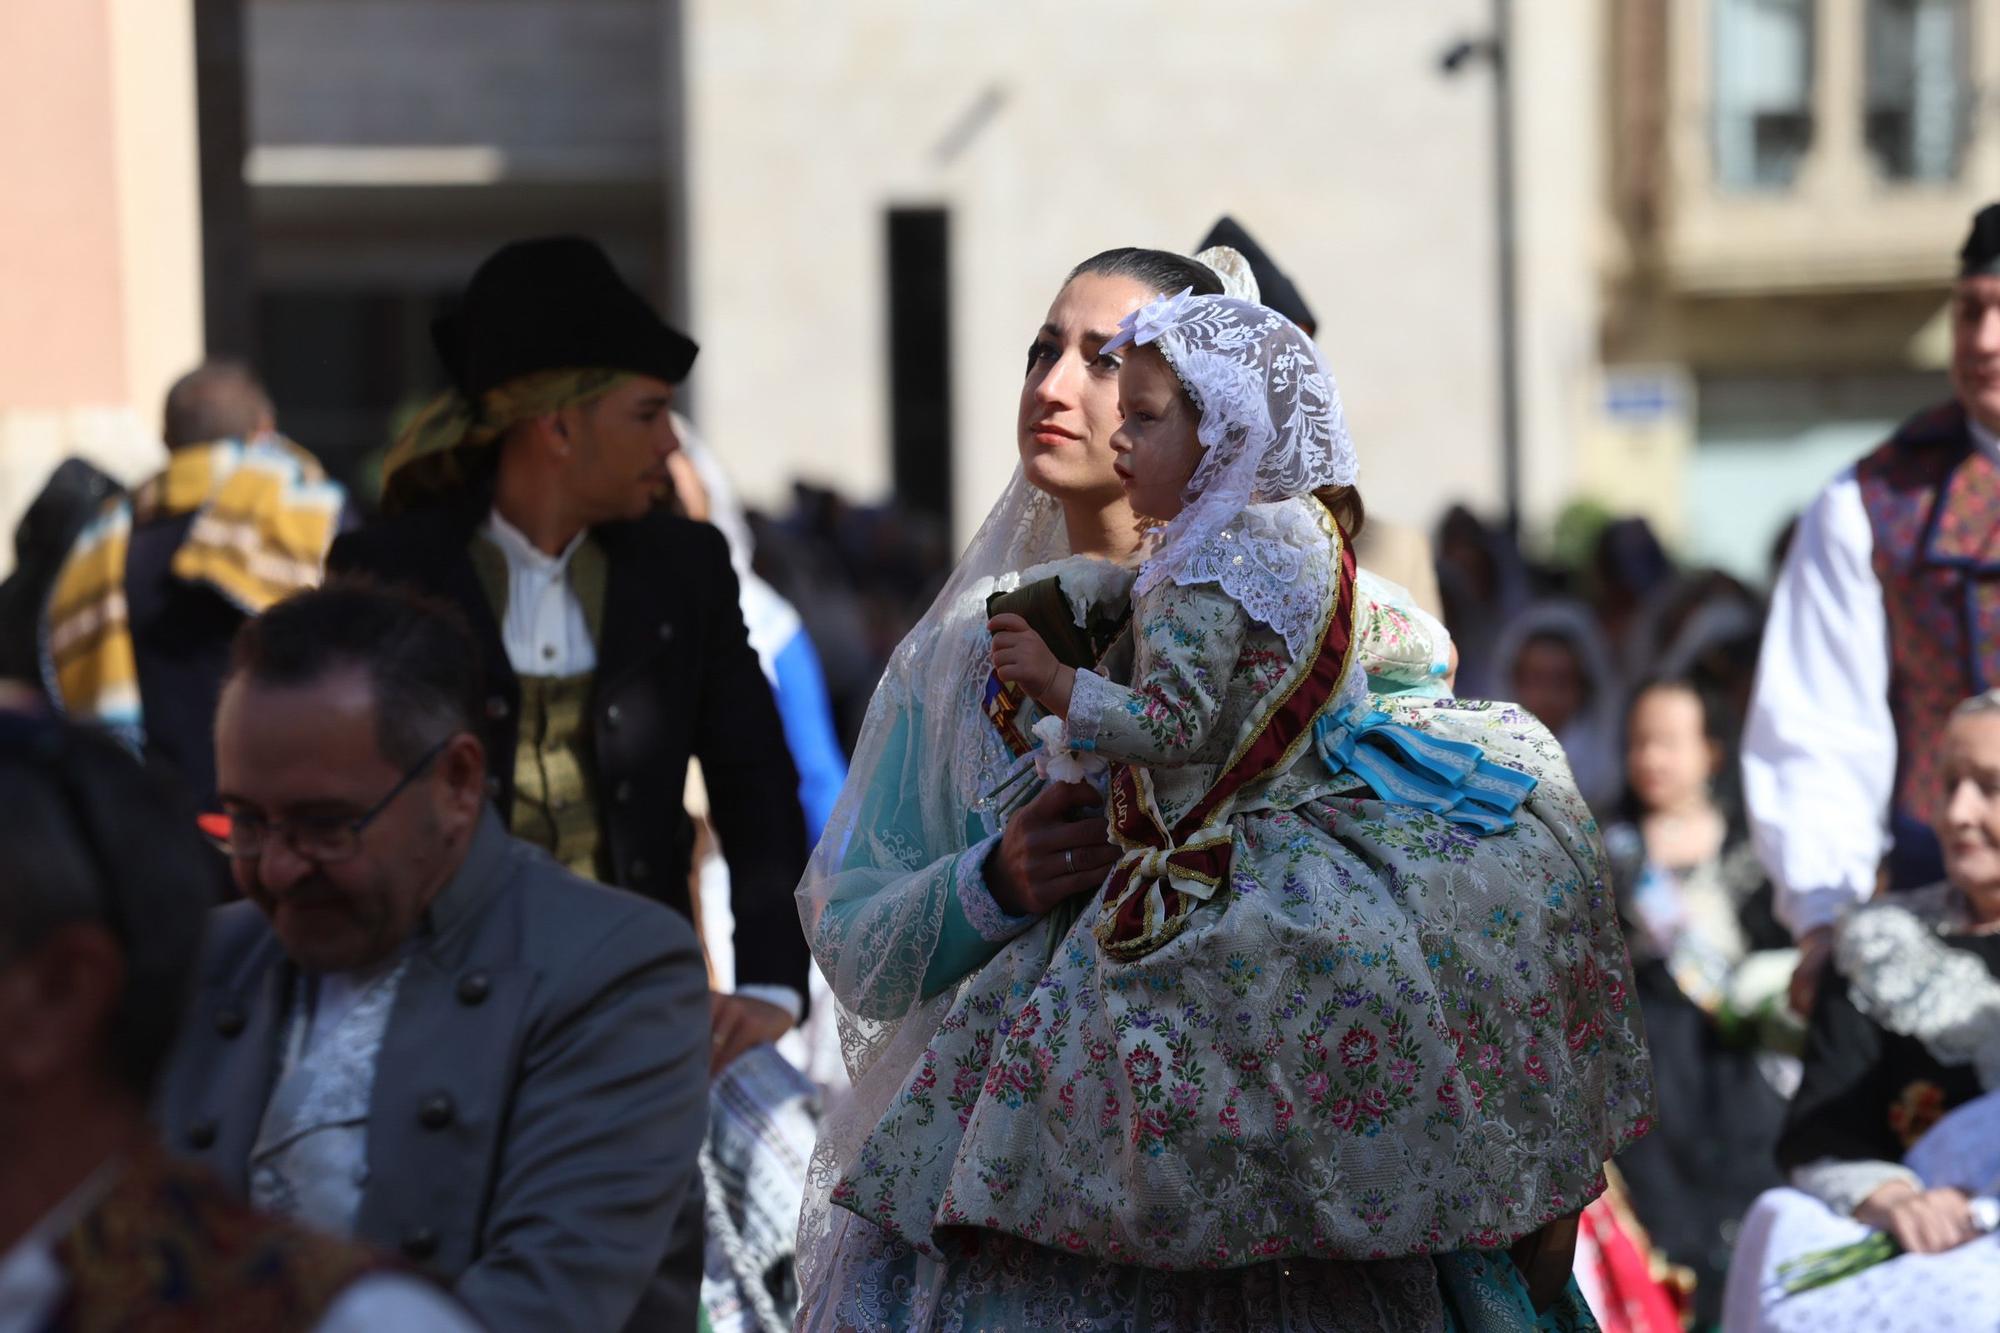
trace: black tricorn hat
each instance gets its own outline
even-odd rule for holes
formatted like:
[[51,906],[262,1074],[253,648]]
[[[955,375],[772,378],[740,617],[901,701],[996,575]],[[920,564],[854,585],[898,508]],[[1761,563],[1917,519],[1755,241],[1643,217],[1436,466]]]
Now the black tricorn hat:
[[2000,204],[1988,204],[1974,216],[1970,230],[1960,252],[1960,277],[2000,275]]
[[1224,214],[1196,248],[1200,250],[1220,245],[1234,248],[1246,257],[1260,290],[1260,303],[1284,315],[1309,334],[1316,329],[1316,320],[1295,286],[1244,228],[1231,217]]
[[479,265],[456,308],[432,323],[433,344],[458,390],[471,400],[512,379],[544,370],[576,368],[632,371],[676,385],[686,377],[698,352],[697,344],[662,321],[645,300],[620,277],[596,242],[574,235],[518,241],[505,246]]

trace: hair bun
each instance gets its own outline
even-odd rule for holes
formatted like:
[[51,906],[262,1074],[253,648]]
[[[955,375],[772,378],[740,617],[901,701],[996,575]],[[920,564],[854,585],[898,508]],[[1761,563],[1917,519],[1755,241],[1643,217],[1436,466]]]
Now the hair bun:
[[1260,301],[1260,287],[1248,259],[1242,252],[1231,246],[1217,245],[1203,250],[1191,257],[1215,272],[1222,282],[1225,296],[1255,303]]

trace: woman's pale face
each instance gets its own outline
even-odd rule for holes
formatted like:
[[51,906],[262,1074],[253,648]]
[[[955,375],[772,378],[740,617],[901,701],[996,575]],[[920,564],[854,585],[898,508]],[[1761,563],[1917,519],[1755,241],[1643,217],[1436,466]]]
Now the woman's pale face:
[[1944,817],[1941,832],[1947,878],[1967,895],[1982,921],[2000,920],[2000,713],[1989,712],[1954,718],[1946,729],[1943,744]]
[[1126,316],[1157,296],[1146,284],[1128,278],[1083,274],[1066,284],[1049,310],[1047,319],[1029,348],[1017,422],[1017,445],[1027,481],[1060,500],[1117,499],[1122,493],[1110,440],[1120,425],[1118,371],[1123,357],[1100,352]]
[[1168,521],[1184,508],[1183,493],[1201,457],[1197,414],[1180,383],[1161,354],[1154,347],[1133,348],[1119,372],[1119,399],[1123,420],[1111,443],[1117,458],[1115,470],[1134,511],[1144,517]]
[[1646,691],[1633,705],[1628,722],[1627,770],[1632,792],[1643,808],[1650,811],[1677,809],[1699,797],[1720,767],[1720,749],[1707,735],[1702,701],[1691,689],[1662,687]]

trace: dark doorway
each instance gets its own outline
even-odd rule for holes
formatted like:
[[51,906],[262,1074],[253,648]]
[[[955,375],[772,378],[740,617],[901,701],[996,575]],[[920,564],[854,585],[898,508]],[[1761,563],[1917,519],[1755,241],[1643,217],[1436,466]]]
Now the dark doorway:
[[250,359],[255,347],[252,240],[250,197],[243,171],[248,145],[244,0],[194,0],[199,191],[201,213],[205,343],[208,355]]
[[941,208],[897,208],[887,213],[888,325],[893,479],[898,501],[907,509],[933,516],[948,529],[951,509],[952,416],[948,213]]

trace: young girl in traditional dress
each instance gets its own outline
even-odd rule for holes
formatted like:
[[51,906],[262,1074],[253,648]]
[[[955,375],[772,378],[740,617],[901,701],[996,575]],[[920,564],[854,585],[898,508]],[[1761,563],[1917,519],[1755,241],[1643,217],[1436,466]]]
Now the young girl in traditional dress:
[[[1001,1232],[1060,1249],[1160,1268],[1232,1267],[1281,1257],[1363,1259],[1509,1245],[1577,1212],[1602,1188],[1601,1164],[1648,1123],[1649,1073],[1595,828],[1549,732],[1513,706],[1371,695],[1355,653],[1354,458],[1333,385],[1310,339],[1274,311],[1239,300],[1182,294],[1136,311],[1106,350],[1132,345],[1120,373],[1119,473],[1135,510],[1166,522],[1132,589],[1136,654],[1130,688],[1061,663],[1022,619],[992,621],[994,670],[1067,722],[1060,746],[1111,761],[1108,806],[1121,861],[987,1049],[926,1055],[945,1066],[918,1072],[952,1086],[974,1065],[984,1074],[953,1151],[926,1169],[948,1173],[929,1239],[943,1246],[960,1227]],[[840,1187],[856,1207],[881,1163],[864,1162]],[[877,1139],[890,1143],[915,1104],[890,1110]]]

